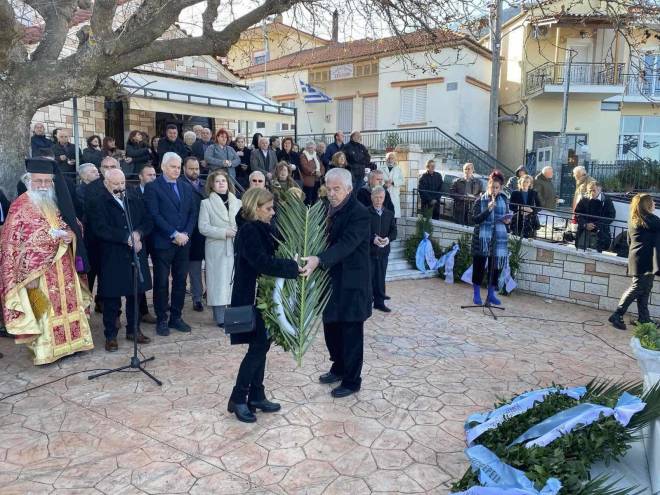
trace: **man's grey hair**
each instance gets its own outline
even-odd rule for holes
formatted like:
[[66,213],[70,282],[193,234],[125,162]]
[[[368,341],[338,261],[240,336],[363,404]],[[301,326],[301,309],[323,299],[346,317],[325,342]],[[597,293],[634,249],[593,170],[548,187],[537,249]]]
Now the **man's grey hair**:
[[268,144],[269,143],[269,139],[267,137],[263,137],[262,135],[261,139],[260,137],[258,142],[260,145],[263,141],[264,142]]
[[382,193],[384,195],[386,191],[384,187],[379,185],[379,186],[374,187],[371,192],[371,196],[373,197],[374,195]]
[[544,166],[541,171],[543,175],[545,175],[547,171],[553,170],[554,169],[550,166]]
[[118,160],[111,156],[106,156],[101,162],[101,169],[103,169],[103,165],[108,163],[112,163],[119,167],[120,165]]
[[265,174],[262,172],[258,170],[251,172],[248,178],[250,180],[252,180],[252,178],[258,176],[256,175],[261,175],[265,180]]
[[350,190],[353,188],[353,181],[351,172],[343,168],[334,168],[327,172],[325,177],[326,183],[330,180],[336,180],[341,181],[342,184]]
[[173,152],[166,152],[163,156],[162,162],[162,166],[167,164],[171,161],[176,161],[180,166],[182,162],[182,158],[177,153]]
[[305,144],[305,149],[306,149],[310,147],[314,147],[316,150],[316,143],[313,141],[307,141]]
[[573,174],[574,175],[579,172],[581,176],[582,175],[586,175],[587,173],[587,172],[585,167],[580,165],[573,168],[572,172]]
[[369,180],[377,176],[384,175],[384,173],[382,170],[376,169],[371,171],[370,171],[368,175],[368,180]]
[[93,167],[96,168],[96,166],[92,163],[84,163],[80,165],[78,170],[78,174],[80,177]]

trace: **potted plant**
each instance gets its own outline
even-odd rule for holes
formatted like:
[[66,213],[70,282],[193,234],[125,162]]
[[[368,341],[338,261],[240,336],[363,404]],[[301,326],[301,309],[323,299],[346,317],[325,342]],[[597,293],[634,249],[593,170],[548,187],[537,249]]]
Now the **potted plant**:
[[385,151],[388,152],[394,151],[395,147],[401,144],[401,139],[399,135],[395,133],[389,133],[385,136],[384,143]]

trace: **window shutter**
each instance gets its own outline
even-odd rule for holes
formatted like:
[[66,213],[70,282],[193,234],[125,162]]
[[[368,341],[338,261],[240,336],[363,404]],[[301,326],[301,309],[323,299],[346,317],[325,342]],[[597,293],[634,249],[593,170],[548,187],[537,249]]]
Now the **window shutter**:
[[377,129],[377,107],[378,97],[364,97],[363,100],[363,123],[362,130],[373,130]]
[[414,119],[415,123],[426,122],[426,113],[427,91],[427,86],[420,86],[416,87]]
[[414,117],[415,88],[401,88],[400,97],[400,123],[403,124],[413,123]]

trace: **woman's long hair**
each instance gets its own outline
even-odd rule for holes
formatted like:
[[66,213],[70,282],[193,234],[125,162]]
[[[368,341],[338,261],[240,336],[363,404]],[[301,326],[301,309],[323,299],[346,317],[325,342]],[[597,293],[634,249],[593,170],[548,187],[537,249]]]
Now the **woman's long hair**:
[[260,188],[250,188],[242,197],[242,217],[249,221],[254,221],[258,220],[257,213],[257,209],[269,202],[273,201],[274,197],[270,191]]
[[638,194],[633,197],[630,206],[630,214],[629,223],[633,226],[637,228],[643,227],[648,229],[648,225],[644,217],[652,212],[653,208],[653,198],[648,194]]

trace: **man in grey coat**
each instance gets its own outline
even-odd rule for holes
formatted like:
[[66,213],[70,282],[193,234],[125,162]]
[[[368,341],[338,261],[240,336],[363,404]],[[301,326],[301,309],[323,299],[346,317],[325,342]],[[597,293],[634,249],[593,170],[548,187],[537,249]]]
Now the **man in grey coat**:
[[553,176],[553,169],[549,166],[545,166],[542,170],[535,178],[534,185],[534,189],[538,194],[540,206],[544,209],[554,210],[557,202],[557,198],[552,180]]
[[253,150],[250,157],[250,166],[252,171],[261,171],[269,179],[271,178],[277,164],[277,157],[275,152],[269,148],[269,142],[268,138],[262,137],[259,140],[259,150]]

